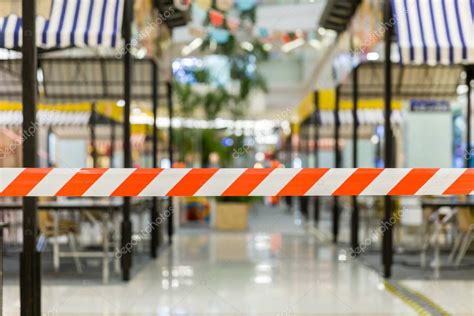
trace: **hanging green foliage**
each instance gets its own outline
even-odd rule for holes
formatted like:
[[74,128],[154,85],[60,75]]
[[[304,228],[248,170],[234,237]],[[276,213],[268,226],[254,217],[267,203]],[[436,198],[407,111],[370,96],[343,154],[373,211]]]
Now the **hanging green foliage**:
[[202,107],[208,118],[215,118],[220,112],[225,110],[231,113],[234,118],[241,117],[247,108],[252,92],[258,90],[267,92],[267,86],[264,78],[258,71],[257,66],[258,62],[269,59],[269,54],[262,43],[256,39],[244,46],[239,42],[236,30],[240,27],[240,33],[250,33],[256,21],[256,2],[252,0],[235,1],[234,14],[236,9],[239,17],[235,23],[236,18],[223,9],[226,3],[210,2],[208,6],[200,5],[200,10],[206,9],[206,16],[203,20],[203,27],[208,29],[207,35],[203,40],[201,47],[202,52],[226,56],[230,67],[230,77],[232,81],[229,85],[237,88],[237,92],[227,86],[213,82],[208,69],[199,69],[194,72],[194,77],[197,83],[204,84],[210,88],[207,92],[197,91],[200,89],[193,89],[193,85],[175,82],[177,98],[181,104],[183,115],[192,115],[197,108]]

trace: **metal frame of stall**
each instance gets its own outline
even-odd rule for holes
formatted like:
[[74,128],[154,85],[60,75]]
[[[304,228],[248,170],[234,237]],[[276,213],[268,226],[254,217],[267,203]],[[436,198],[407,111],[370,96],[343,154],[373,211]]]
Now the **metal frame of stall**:
[[[394,32],[394,26],[391,20],[393,17],[393,13],[391,0],[384,0],[383,17],[383,24],[385,28],[384,44],[385,48],[384,77],[384,87],[383,96],[384,100],[385,142],[385,167],[394,167],[393,146],[393,133],[390,125],[392,93],[392,68],[390,60],[391,54],[391,45]],[[352,17],[355,13],[360,1],[354,2],[352,6],[345,6],[342,0],[331,0],[328,3],[320,21],[320,26],[336,31],[338,34],[346,30]],[[466,72],[468,89],[466,141],[467,141],[466,152],[472,152],[471,135],[472,95],[472,83],[474,80],[474,65],[468,65],[463,67]],[[392,227],[389,227],[383,238],[383,258],[384,268],[383,275],[387,278],[391,276],[391,270],[393,247],[393,238]],[[354,124],[353,129],[353,140],[355,141],[352,156],[353,167],[356,167],[358,162],[356,149],[357,145],[357,129],[358,125],[357,116],[358,89],[357,76],[358,67],[353,68],[353,80],[356,88],[353,93],[352,98],[354,106],[353,113]],[[351,216],[351,247],[358,246],[358,238],[356,233],[358,226],[358,215],[357,198],[353,197],[353,212]],[[393,206],[391,197],[385,197],[384,221],[388,219],[392,216],[393,210]],[[466,167],[471,166],[472,162],[472,155],[468,155],[468,159],[466,159]],[[334,211],[334,219],[337,220],[338,216],[338,212]],[[333,227],[333,232],[337,232],[337,228]],[[335,111],[335,119],[338,115]],[[335,98],[338,100],[339,95]],[[337,132],[335,128],[335,135]]]
[[[393,133],[390,120],[391,116],[391,105],[393,92],[392,89],[392,63],[391,59],[392,45],[392,39],[394,32],[394,24],[389,22],[393,17],[392,0],[385,0],[384,7],[384,24],[386,28],[384,39],[385,56],[384,63],[384,76],[385,86],[384,93],[385,131],[385,168],[390,168],[395,167],[393,151]],[[383,235],[383,244],[382,259],[384,267],[383,274],[385,278],[390,278],[392,274],[393,252],[393,228],[391,224]],[[464,67],[467,75],[466,82],[468,87],[467,94],[466,152],[471,152],[471,84],[474,79],[473,74],[472,65],[468,65]],[[384,222],[388,222],[393,215],[393,202],[391,196],[385,196]],[[466,158],[466,167],[470,167],[472,157]]]
[[[23,202],[23,236],[24,240],[22,252],[20,258],[20,281],[21,315],[41,315],[41,265],[40,254],[36,249],[37,211],[37,197],[24,197]],[[38,49],[36,45],[36,0],[22,0],[22,25],[23,29],[22,36],[23,44],[21,49],[22,53],[22,91],[21,95],[23,107],[22,111],[23,117],[22,130],[26,130],[36,122],[36,108],[38,87],[37,83],[38,57]],[[123,83],[124,109],[123,129],[124,167],[132,167],[130,138],[131,132],[130,119],[130,108],[132,96],[132,56],[130,50],[126,49],[123,55],[124,79]],[[153,167],[157,167],[157,144],[158,134],[156,122],[157,116],[159,95],[157,90],[159,81],[158,76],[158,65],[153,63],[152,71],[153,85],[152,99],[154,124],[153,133]],[[37,137],[35,132],[31,137],[25,138],[23,146],[23,167],[37,167]],[[122,30],[124,41],[124,47],[129,47],[131,40],[131,25],[133,18],[133,0],[125,0]],[[122,246],[126,245],[131,242],[130,197],[125,197],[123,207],[122,238]],[[129,251],[122,256],[122,278],[126,281],[130,279],[130,271],[132,263],[132,255]],[[158,234],[152,234],[151,250],[152,256],[156,258],[159,239]],[[152,220],[158,220],[157,199],[153,198]],[[168,99],[170,110],[172,107],[172,99],[170,95]],[[25,91],[34,91],[34,93],[22,93]],[[167,93],[172,93],[170,88]]]
[[[40,254],[36,248],[36,231],[38,226],[37,219],[37,198],[31,197],[25,197],[23,200],[23,248],[20,257],[20,292],[21,316],[41,315],[41,263]],[[23,119],[22,127],[25,132],[30,125],[36,123],[37,85],[37,58],[36,35],[36,0],[22,0],[23,35],[22,58],[22,97],[23,109],[22,107]],[[37,162],[36,155],[37,149],[36,130],[31,136],[25,139],[22,147],[23,153],[23,167],[37,167]],[[23,93],[26,91],[30,91],[30,93]]]
[[[386,71],[386,64],[381,62],[366,62],[355,67],[347,80],[340,84],[335,91],[335,107],[333,111],[335,122],[339,121],[339,107],[342,99],[350,99],[354,105],[351,110],[353,123],[352,128],[352,164],[354,168],[358,167],[357,151],[358,135],[360,124],[358,113],[360,98],[381,98],[390,83],[383,79]],[[391,63],[389,72],[398,71],[398,75],[424,74],[436,79],[442,77],[444,81],[437,85],[438,91],[430,91],[431,83],[424,83],[414,87],[410,84],[398,85],[391,81],[390,89],[395,89],[393,94],[399,98],[431,97],[440,98],[444,96],[450,98],[455,95],[458,82],[457,78],[463,67],[441,66],[434,67],[425,65],[404,66],[399,68],[399,64]],[[352,197],[352,211],[351,215],[350,244],[353,250],[359,246],[358,234],[359,226],[359,208],[357,202],[357,197]],[[303,124],[315,124],[315,140],[316,146],[314,152],[317,158],[318,148],[319,131],[321,124],[320,118],[319,91],[314,91],[315,107],[311,117],[303,122]],[[394,147],[392,143],[386,149],[385,155],[391,159],[390,163],[394,166]],[[339,231],[337,223],[339,213],[333,207],[333,235]],[[340,123],[334,125],[333,131],[336,142],[340,142]],[[375,78],[377,84],[364,82],[360,83],[361,78],[365,73],[365,77]],[[384,106],[384,124],[389,124],[391,129],[390,120],[385,118],[391,117],[391,107],[388,114]],[[391,249],[390,245],[384,244],[385,260],[387,260],[387,249]],[[316,199],[315,214],[319,213],[319,199]],[[376,71],[369,76],[366,71]],[[353,251],[354,255],[357,256],[357,251]],[[338,164],[341,157],[337,157]],[[385,261],[386,265],[392,261]],[[393,103],[391,97],[389,103]]]
[[[103,80],[99,82],[102,86],[101,92],[94,93],[88,91],[86,86],[84,92],[74,79],[70,81],[65,80],[49,81],[48,77],[44,77],[45,95],[45,99],[76,100],[81,99],[85,100],[96,99],[117,99],[121,96],[115,93],[109,88],[119,85],[120,81],[104,79],[108,63],[116,63],[116,59],[110,58],[92,58],[88,57],[80,58],[66,58],[62,57],[54,58],[46,58],[38,60],[45,65],[58,65],[58,72],[64,71],[61,65],[69,66],[73,65],[88,64],[94,68],[100,69]],[[159,99],[167,96],[159,94],[159,80],[158,75],[159,71],[157,63],[153,59],[136,60],[150,70],[151,82],[140,81],[130,84],[144,85],[148,84],[151,88],[151,95],[146,92],[134,96],[143,99],[147,99],[151,98],[153,111],[153,120],[156,124],[158,109]],[[90,131],[92,152],[94,167],[97,167],[95,139],[95,127],[98,123],[95,102],[92,102],[91,110]],[[153,167],[158,167],[158,162],[157,158],[158,148],[157,144],[158,136],[158,132],[156,127],[152,136],[153,146]],[[152,233],[152,257],[156,257],[156,251],[158,238]],[[114,143],[115,135],[115,121],[110,119],[111,133],[111,142]],[[127,141],[130,137],[125,136],[127,132],[124,126],[124,153],[130,150],[130,145],[127,146]],[[69,92],[61,92],[59,88],[74,88],[75,91]],[[158,217],[157,212],[152,210],[152,219],[156,221]],[[124,70],[124,77],[131,77],[131,69],[128,73]],[[10,95],[4,94],[7,97],[16,97],[16,91]],[[154,198],[153,206],[157,206],[157,202]],[[123,124],[129,124],[128,120],[124,120]],[[115,153],[112,149],[111,156]],[[124,113],[127,111],[124,106]],[[128,131],[130,134],[130,126]],[[124,114],[125,118],[128,115]],[[112,162],[114,157],[111,157]]]

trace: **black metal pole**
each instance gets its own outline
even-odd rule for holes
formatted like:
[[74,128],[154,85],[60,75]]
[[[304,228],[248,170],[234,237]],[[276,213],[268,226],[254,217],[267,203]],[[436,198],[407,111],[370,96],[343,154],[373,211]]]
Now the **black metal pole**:
[[466,163],[466,168],[470,168],[472,164],[472,161],[474,153],[472,149],[471,131],[472,125],[471,126],[472,106],[472,84],[474,80],[474,66],[469,67],[471,68],[466,67],[466,72],[467,76],[466,80],[468,88],[467,95],[467,106],[466,129],[466,158],[467,156]]
[[[301,156],[304,154],[308,155],[305,157],[308,157],[309,153],[308,146],[307,146],[309,142],[308,136],[310,135],[305,131],[307,127],[305,123],[300,124],[299,135],[298,152]],[[300,196],[299,198],[300,206],[300,211],[303,216],[304,219],[309,220],[309,198],[304,196]],[[306,142],[306,146],[303,146],[303,142]],[[306,164],[308,160],[306,158]],[[306,167],[310,167],[307,164]]]
[[2,271],[2,273],[0,273],[0,315],[3,315],[3,268],[3,230],[6,224],[2,222],[0,222],[0,271]]
[[[22,124],[23,134],[23,167],[37,167],[37,137],[38,127],[36,119],[37,87],[37,59],[36,36],[36,0],[22,0],[22,6],[23,28],[22,67],[22,99],[23,105],[22,110],[23,120]],[[33,197],[25,197],[23,200],[23,248],[20,257],[20,289],[21,311],[21,316],[36,316],[41,314],[41,265],[40,254],[36,249],[37,235],[38,231],[37,218],[37,199]]]
[[116,124],[114,120],[112,118],[110,121],[110,133],[111,131],[110,138],[110,145],[109,158],[110,162],[109,163],[109,167],[112,168],[114,167],[115,145],[116,141]]
[[[290,127],[290,132],[286,140],[285,147],[285,164],[287,168],[292,168],[292,142],[293,136],[292,138],[293,133],[293,129],[294,128]],[[285,199],[289,211],[291,211],[293,203],[293,197],[291,196],[286,196]]]
[[[173,164],[173,129],[172,125],[173,113],[173,106],[172,87],[172,83],[170,80],[167,84],[167,102],[169,118],[168,141],[168,152],[170,163],[171,168]],[[169,197],[168,200],[169,204],[168,205],[168,209],[170,214],[167,222],[168,224],[168,241],[170,245],[172,242],[174,231],[174,216],[173,218],[174,212],[172,202],[172,197]]]
[[[391,0],[385,0],[384,22],[387,27],[385,34],[385,53],[384,72],[385,90],[384,107],[385,125],[384,134],[385,138],[384,159],[384,168],[393,168],[393,135],[391,125],[391,112],[392,90],[392,75],[391,52],[391,39],[393,31],[393,26],[389,22],[392,17]],[[382,255],[383,267],[384,265],[383,274],[384,278],[391,278],[391,268],[393,256],[393,226],[389,224],[383,226],[387,228],[383,233]],[[389,223],[393,215],[393,204],[390,196],[385,196],[384,203],[384,223]]]
[[[157,169],[158,165],[158,132],[157,127],[158,105],[158,91],[159,85],[158,70],[158,66],[156,62],[152,60],[152,95],[153,117],[152,142],[152,167]],[[159,238],[161,227],[158,223],[159,218],[158,209],[158,200],[155,196],[152,199],[152,204],[150,216],[151,216],[151,224],[152,229],[151,234],[151,245],[150,254],[152,258],[157,258],[157,250],[159,246]]]
[[[132,85],[132,58],[130,50],[126,49],[123,57],[124,65],[124,100],[125,102],[123,114],[123,142],[124,168],[128,168],[132,167],[131,147],[130,138],[131,131],[130,124],[131,91]],[[132,248],[127,246],[131,244],[132,226],[130,218],[131,208],[131,202],[130,197],[123,197],[123,216],[121,230],[122,234],[121,243],[122,249],[130,249]],[[126,48],[130,47],[131,39],[131,25],[133,18],[133,0],[125,0],[123,28],[124,44]],[[131,250],[126,250],[121,255],[122,279],[126,281],[130,280],[130,273],[132,262],[132,255]]]
[[[358,111],[358,65],[353,70],[352,78],[353,82],[353,108],[352,112],[353,120],[353,125],[352,138],[353,148],[352,154],[353,168],[357,168],[358,164],[358,129],[359,125],[358,116],[357,109]],[[358,254],[357,250],[359,245],[358,235],[359,229],[359,207],[357,197],[353,195],[352,200],[352,205],[353,207],[351,217],[351,246],[354,254],[357,255]]]
[[[340,104],[340,86],[338,85],[335,92],[335,99],[334,120],[335,118],[334,127],[334,144],[335,164],[335,168],[341,168],[341,162],[340,141],[340,120],[339,116]],[[337,243],[338,239],[339,229],[339,223],[340,211],[339,198],[335,195],[333,206],[333,225],[332,229],[333,233],[333,243]]]
[[51,155],[51,149],[50,140],[51,136],[53,133],[52,127],[50,125],[47,130],[46,141],[46,146],[47,150],[46,154],[47,160],[47,165],[49,168],[53,166],[53,163]]
[[90,119],[89,123],[90,133],[90,137],[91,155],[93,164],[93,168],[97,168],[98,167],[97,160],[97,155],[96,134],[96,103],[92,101],[91,108]]
[[[314,118],[313,122],[314,126],[314,154],[315,168],[319,168],[319,140],[320,128],[321,120],[320,122],[319,103],[319,91],[314,91],[314,101],[315,109],[313,117]],[[319,223],[320,215],[320,197],[315,197],[314,204],[314,215],[315,227]]]

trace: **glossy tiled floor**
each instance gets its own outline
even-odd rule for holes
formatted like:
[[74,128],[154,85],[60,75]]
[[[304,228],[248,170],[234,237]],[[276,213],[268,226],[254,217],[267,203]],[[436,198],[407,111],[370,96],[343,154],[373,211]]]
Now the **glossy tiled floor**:
[[[46,315],[223,315],[277,315],[282,316],[317,315],[417,315],[410,307],[384,289],[382,281],[377,274],[355,261],[336,261],[337,251],[331,245],[317,241],[294,224],[291,216],[280,213],[272,215],[272,224],[266,229],[257,225],[245,233],[221,233],[205,231],[180,231],[172,248],[164,250],[158,260],[149,262],[128,284],[103,285],[88,283],[71,286],[43,286],[43,310]],[[474,304],[472,300],[474,289],[472,282],[431,283],[427,281],[404,282],[427,295],[433,294],[433,298],[452,313],[470,315],[474,313]],[[19,305],[17,286],[6,286],[4,299],[7,315],[18,315]],[[283,234],[277,232],[284,230],[278,226],[285,222],[292,227]]]

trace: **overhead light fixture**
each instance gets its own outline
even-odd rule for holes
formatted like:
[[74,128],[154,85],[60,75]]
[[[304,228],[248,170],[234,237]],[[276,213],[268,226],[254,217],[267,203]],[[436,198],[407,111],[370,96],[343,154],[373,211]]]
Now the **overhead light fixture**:
[[120,107],[124,107],[125,105],[125,100],[121,99],[122,100],[118,100],[116,103],[117,106]]
[[181,52],[183,56],[187,56],[201,46],[203,42],[202,38],[196,38],[183,48]]
[[240,46],[241,46],[241,48],[245,50],[250,52],[253,51],[254,47],[250,42],[246,41],[245,41],[243,42],[242,42]]
[[376,52],[369,52],[367,55],[367,60],[370,61],[375,61],[379,59],[379,54]]
[[282,46],[281,48],[283,52],[287,53],[303,45],[304,44],[304,40],[301,38],[297,38],[299,39],[294,40],[283,45]]

